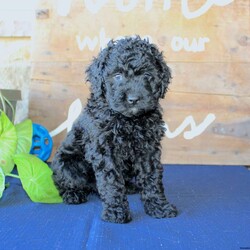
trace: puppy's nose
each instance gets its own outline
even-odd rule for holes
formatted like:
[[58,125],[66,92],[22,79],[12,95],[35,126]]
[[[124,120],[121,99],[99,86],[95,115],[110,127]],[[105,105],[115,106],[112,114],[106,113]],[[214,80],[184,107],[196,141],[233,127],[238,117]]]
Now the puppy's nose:
[[127,100],[129,104],[136,104],[139,100],[140,99],[139,96],[133,95],[131,94],[127,96]]

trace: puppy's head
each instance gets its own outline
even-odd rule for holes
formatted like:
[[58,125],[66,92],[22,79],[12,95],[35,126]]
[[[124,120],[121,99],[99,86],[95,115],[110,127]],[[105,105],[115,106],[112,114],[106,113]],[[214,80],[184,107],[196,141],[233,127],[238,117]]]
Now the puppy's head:
[[132,38],[127,38],[116,41],[111,41],[106,48],[102,50],[89,67],[86,72],[88,81],[90,81],[92,94],[97,98],[104,98],[105,100],[113,111],[118,112],[128,117],[137,116],[148,111],[154,110],[157,107],[159,98],[164,98],[171,76],[170,69],[166,64],[161,53],[154,44],[150,44],[149,42],[138,37],[134,37]]

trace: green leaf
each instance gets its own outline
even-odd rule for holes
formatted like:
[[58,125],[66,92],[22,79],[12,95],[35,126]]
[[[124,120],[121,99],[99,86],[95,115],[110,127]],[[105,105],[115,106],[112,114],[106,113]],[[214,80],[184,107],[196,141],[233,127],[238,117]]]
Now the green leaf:
[[14,166],[13,157],[16,151],[17,143],[17,136],[15,127],[4,112],[1,112],[0,121],[0,165],[4,173],[9,173],[13,170]]
[[17,147],[16,154],[23,153],[29,153],[32,143],[32,137],[33,133],[32,128],[32,121],[28,119],[16,125],[15,126],[17,134],[17,139],[18,137],[17,143]]
[[0,168],[0,199],[2,197],[4,189],[5,189],[5,176],[3,171],[1,167]]
[[46,203],[61,203],[62,199],[59,195],[58,191],[56,188],[52,179],[52,170],[48,166],[48,165],[35,156],[28,154],[22,153],[14,156],[14,161],[17,166],[19,176],[21,180],[24,189],[27,193],[30,198],[33,202]]

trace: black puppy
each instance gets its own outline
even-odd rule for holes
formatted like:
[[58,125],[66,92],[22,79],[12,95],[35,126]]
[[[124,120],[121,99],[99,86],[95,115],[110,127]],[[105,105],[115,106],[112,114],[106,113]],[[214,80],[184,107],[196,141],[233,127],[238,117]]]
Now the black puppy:
[[72,129],[57,151],[52,163],[54,181],[65,203],[70,204],[79,204],[87,201],[88,194],[93,191],[97,191],[102,201],[103,206],[102,219],[106,221],[121,223],[129,222],[131,218],[126,193],[140,192],[146,214],[157,218],[172,217],[177,216],[177,210],[167,200],[164,194],[164,189],[162,181],[163,168],[160,162],[161,154],[160,142],[164,134],[164,124],[159,103],[159,98],[163,98],[167,89],[171,76],[170,71],[157,47],[149,42],[138,37],[109,42],[108,46],[94,60],[86,71],[88,81],[91,83],[91,95],[83,112],[75,122]]

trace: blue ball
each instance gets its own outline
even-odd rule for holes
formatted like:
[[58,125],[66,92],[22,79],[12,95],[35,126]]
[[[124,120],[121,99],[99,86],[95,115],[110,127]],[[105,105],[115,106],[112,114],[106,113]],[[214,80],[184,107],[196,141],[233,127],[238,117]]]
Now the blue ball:
[[30,152],[30,154],[36,155],[39,158],[44,161],[48,160],[51,154],[53,146],[53,142],[51,137],[49,134],[48,130],[44,127],[42,125],[33,123],[33,131],[32,144]]

